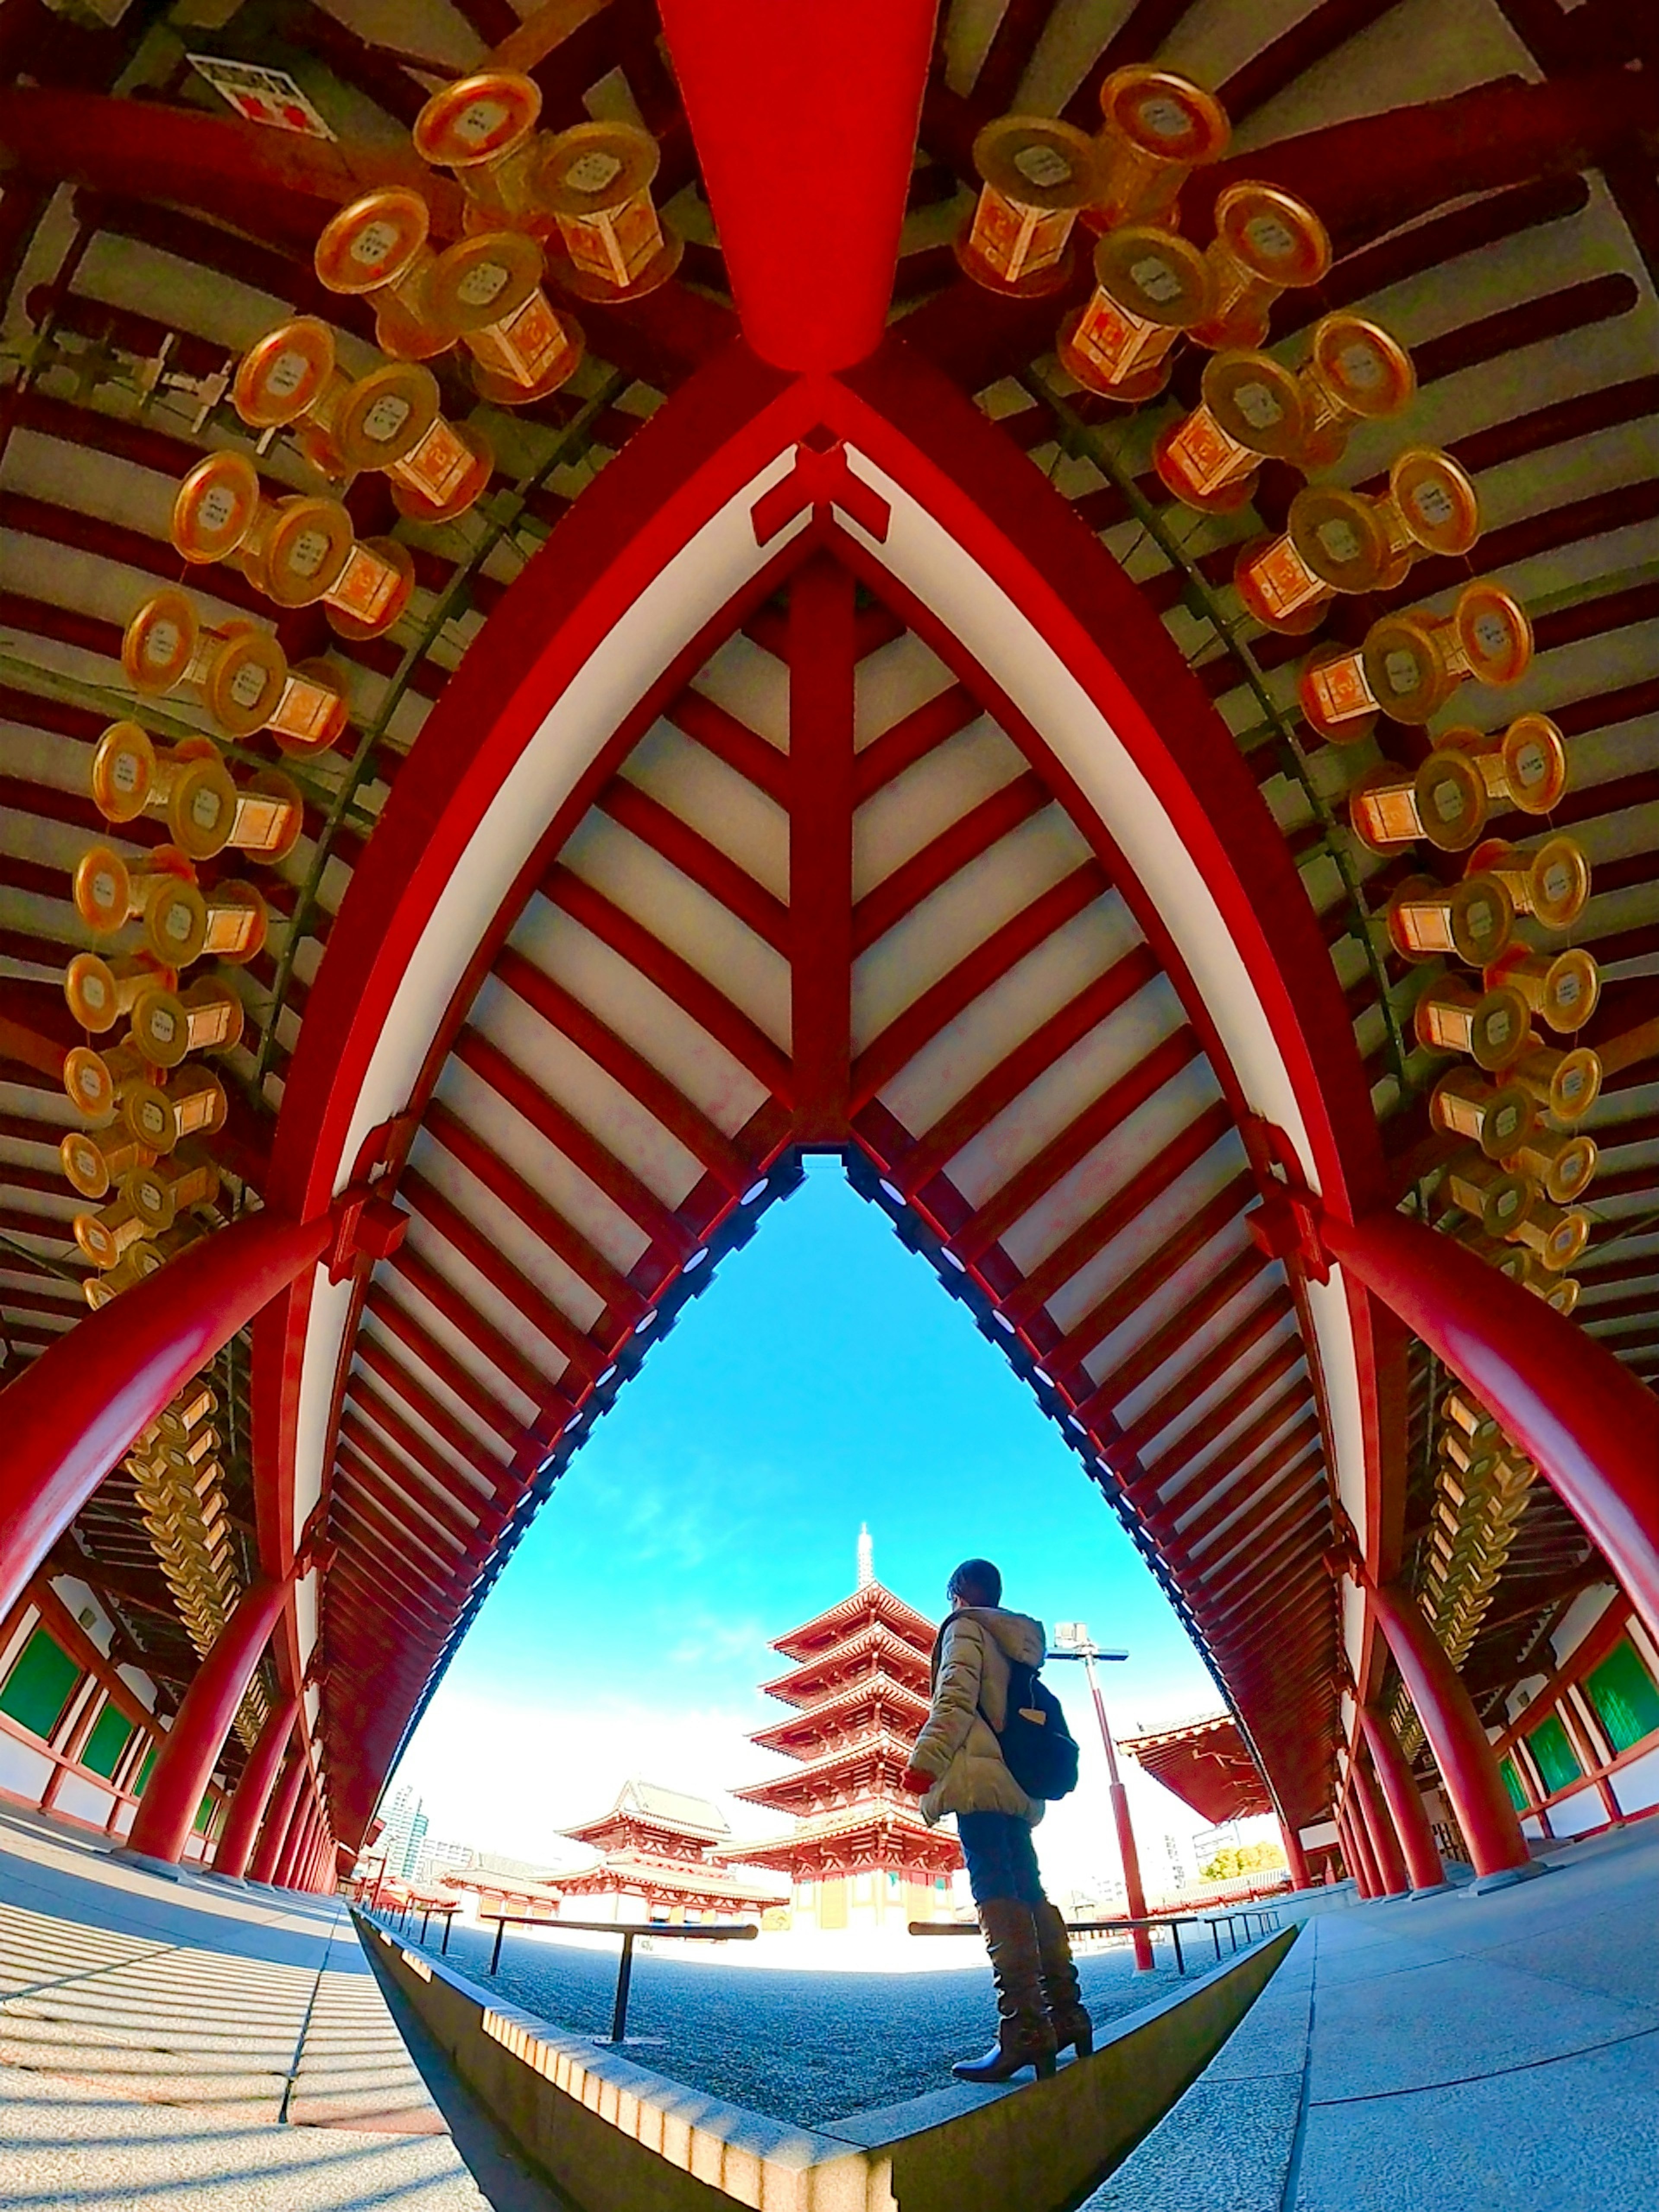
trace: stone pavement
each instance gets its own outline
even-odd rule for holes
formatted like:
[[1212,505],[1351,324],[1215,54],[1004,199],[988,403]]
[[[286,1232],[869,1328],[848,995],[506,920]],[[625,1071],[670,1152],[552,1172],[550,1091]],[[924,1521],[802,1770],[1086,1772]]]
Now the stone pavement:
[[1551,1854],[1547,1876],[1479,1898],[1468,1889],[1437,1898],[1376,1904],[1313,1918],[1264,1996],[1185,2097],[1086,2206],[1084,2212],[1650,2212],[1659,2197],[1659,1820]]
[[[148,2212],[164,2205],[202,2212],[354,2212],[382,2205],[430,2212],[544,2212],[555,2201],[514,2164],[427,2045],[418,2068],[340,1903],[187,1873],[174,1882],[110,1856],[104,1843],[26,1813],[0,1813],[0,2203],[35,2212]],[[483,2194],[453,2140],[452,2121],[489,2191]],[[445,2082],[441,2111],[428,2078]]]

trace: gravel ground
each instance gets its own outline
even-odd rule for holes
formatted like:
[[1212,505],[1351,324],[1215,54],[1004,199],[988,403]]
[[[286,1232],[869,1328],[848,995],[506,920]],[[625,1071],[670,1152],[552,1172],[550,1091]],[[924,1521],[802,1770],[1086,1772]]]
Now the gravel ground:
[[[949,2084],[951,2061],[985,2050],[995,2027],[989,1974],[961,1970],[908,1974],[827,1973],[683,1964],[659,1953],[636,1954],[629,2013],[629,2050],[644,2066],[755,2112],[809,2126],[907,2099]],[[615,1954],[508,1936],[494,1984],[485,1972],[493,1935],[457,1926],[448,1955],[459,1970],[563,2032],[603,2036],[609,2029],[617,1972]],[[1136,1978],[1127,1945],[1079,1961],[1085,1999],[1097,2023],[1149,2003],[1177,1983],[1172,1964]]]

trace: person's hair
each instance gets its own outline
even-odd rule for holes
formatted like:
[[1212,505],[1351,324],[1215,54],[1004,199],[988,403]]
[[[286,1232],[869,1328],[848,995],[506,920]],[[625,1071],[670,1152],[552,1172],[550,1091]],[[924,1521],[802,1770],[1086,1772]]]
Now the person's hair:
[[1002,1578],[997,1567],[987,1559],[975,1558],[962,1562],[952,1573],[947,1585],[947,1595],[952,1599],[994,1607],[1000,1605],[1002,1593]]

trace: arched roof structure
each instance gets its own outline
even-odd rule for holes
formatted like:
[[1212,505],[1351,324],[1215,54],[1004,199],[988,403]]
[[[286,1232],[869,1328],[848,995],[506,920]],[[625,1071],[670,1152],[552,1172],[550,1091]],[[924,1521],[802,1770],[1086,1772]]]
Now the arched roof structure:
[[[1259,175],[1306,192],[1336,249],[1328,276],[1278,301],[1270,343],[1292,357],[1320,312],[1356,307],[1413,351],[1413,440],[1448,447],[1476,481],[1487,527],[1475,561],[1424,562],[1391,591],[1342,605],[1333,635],[1356,641],[1389,604],[1440,609],[1467,574],[1490,575],[1527,604],[1538,651],[1511,691],[1460,699],[1458,714],[1500,727],[1518,706],[1548,712],[1568,734],[1572,781],[1551,824],[1573,828],[1596,870],[1577,938],[1595,951],[1603,1001],[1585,1035],[1603,1054],[1581,1324],[1645,1376],[1658,1358],[1652,369],[1659,238],[1641,153],[1659,125],[1638,29],[1595,3],[896,9],[879,97],[855,102],[831,132],[765,43],[681,1],[537,10],[420,0],[397,51],[307,5],[251,34],[248,57],[289,71],[336,134],[333,143],[227,118],[166,40],[71,30],[21,0],[0,11],[1,229],[18,365],[1,416],[6,795],[0,1297],[12,1358],[23,1361],[74,1324],[81,1270],[54,1146],[75,1117],[60,1090],[69,954],[86,943],[68,872],[94,837],[137,860],[163,839],[148,817],[110,830],[89,797],[91,740],[131,707],[119,637],[137,605],[180,573],[167,520],[179,477],[210,450],[246,452],[271,492],[313,491],[315,474],[289,442],[258,448],[224,402],[225,376],[259,336],[294,312],[326,319],[350,370],[377,359],[362,301],[323,290],[311,265],[325,216],[368,184],[418,179],[447,234],[459,227],[453,188],[420,167],[406,128],[441,83],[494,52],[529,70],[555,128],[591,113],[641,118],[659,140],[659,199],[688,240],[680,273],[623,305],[577,303],[589,347],[579,380],[530,407],[483,410],[440,363],[449,410],[470,410],[495,446],[488,495],[459,523],[398,520],[384,477],[357,478],[349,501],[360,537],[391,527],[415,569],[410,611],[388,638],[341,640],[301,609],[275,623],[290,664],[327,647],[351,725],[334,753],[305,763],[303,836],[263,877],[275,923],[234,981],[247,1023],[216,1155],[225,1206],[308,1218],[373,1178],[409,1215],[402,1246],[365,1273],[307,1274],[223,1356],[243,1581],[294,1565],[302,1531],[325,1534],[267,1662],[270,1697],[297,1689],[337,1834],[364,1832],[387,1770],[483,1594],[592,1421],[759,1211],[789,1188],[800,1148],[828,1148],[967,1302],[1119,1511],[1184,1616],[1288,1826],[1320,1820],[1353,1731],[1352,1687],[1383,1687],[1354,1582],[1328,1564],[1345,1545],[1375,1577],[1411,1577],[1427,1559],[1441,1376],[1352,1278],[1306,1267],[1246,1224],[1287,1182],[1342,1219],[1400,1205],[1455,1231],[1427,1097],[1447,1061],[1420,1048],[1411,1009],[1424,975],[1393,953],[1381,921],[1422,853],[1379,857],[1350,836],[1350,750],[1321,744],[1293,706],[1299,640],[1262,633],[1229,579],[1240,543],[1280,524],[1296,478],[1264,470],[1255,507],[1201,520],[1180,510],[1150,466],[1152,434],[1196,398],[1196,362],[1176,370],[1174,404],[1125,416],[1056,368],[1051,349],[1063,300],[994,300],[958,272],[950,242],[973,204],[975,131],[1010,109],[1089,119],[1114,68],[1155,58],[1216,87],[1233,118],[1236,149],[1182,213],[1200,239],[1223,182]],[[1483,1697],[1513,1684],[1546,1623],[1605,1574],[1590,1540],[1539,1485],[1465,1677]],[[122,1477],[80,1514],[53,1564],[88,1578],[116,1611],[135,1665],[187,1680],[192,1663]],[[229,566],[195,567],[189,582],[205,613],[271,623],[271,603]],[[1364,428],[1335,473],[1371,485],[1401,441],[1397,425]],[[161,735],[204,719],[175,698],[141,713]]]

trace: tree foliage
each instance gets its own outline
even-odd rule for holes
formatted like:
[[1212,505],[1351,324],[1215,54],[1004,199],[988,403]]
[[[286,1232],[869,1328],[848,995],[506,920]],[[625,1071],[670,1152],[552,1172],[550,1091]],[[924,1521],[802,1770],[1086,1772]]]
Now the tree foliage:
[[1268,1868],[1283,1868],[1286,1863],[1282,1848],[1276,1843],[1267,1840],[1223,1849],[1200,1869],[1201,1880],[1228,1880]]

